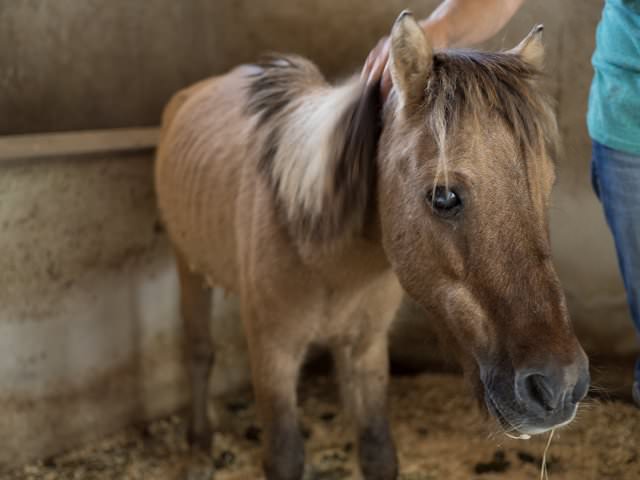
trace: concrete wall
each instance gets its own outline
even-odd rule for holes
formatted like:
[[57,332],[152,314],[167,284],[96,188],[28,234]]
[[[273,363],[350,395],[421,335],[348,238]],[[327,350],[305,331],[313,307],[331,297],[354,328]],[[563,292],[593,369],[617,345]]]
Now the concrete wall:
[[52,453],[55,449],[102,432],[110,421],[120,425],[139,416],[164,412],[185,398],[177,348],[175,282],[166,272],[170,269],[166,243],[154,229],[153,191],[150,185],[150,159],[130,156],[103,155],[95,158],[58,158],[53,161],[3,168],[0,174],[0,251],[0,306],[0,431],[5,439],[0,454],[0,463],[31,455]]
[[317,61],[330,74],[349,72],[362,60],[368,49],[388,28],[397,12],[409,5],[418,13],[426,14],[436,2],[387,0],[383,2],[302,0],[148,0],[137,2],[126,0],[0,0],[0,64],[4,67],[0,75],[0,112],[0,134],[26,133],[148,125],[157,125],[163,103],[177,89],[213,73],[221,72],[241,62],[254,60],[258,53],[271,50],[300,52]]
[[[0,463],[52,452],[135,419],[157,415],[178,408],[186,398],[181,362],[176,280],[166,238],[158,227],[151,182],[152,152],[123,149],[67,154],[61,148],[53,159],[29,155],[30,161],[18,161],[6,153],[10,141],[0,139],[0,217],[0,382]],[[161,107],[172,92],[195,80],[251,59],[264,50],[294,51],[311,57],[332,77],[356,70],[377,38],[387,31],[395,15],[406,6],[425,16],[437,1],[217,0],[149,0],[144,2],[83,0],[0,0],[0,135],[157,124]],[[589,62],[601,2],[530,1],[507,28],[489,45],[493,48],[512,47],[537,23],[544,22],[548,57],[548,86],[556,97],[564,143],[552,216],[552,232],[557,263],[580,335],[592,352],[626,354],[636,349],[610,240],[599,206],[590,190],[588,175],[590,148],[584,124],[585,105],[591,73]],[[215,336],[223,349],[215,384],[219,392],[246,381],[246,364],[233,301],[218,294]],[[433,341],[427,318],[414,308],[405,308],[398,326],[395,358],[413,365],[425,365]]]
[[[25,158],[18,161],[0,154],[0,301],[0,435],[3,439],[0,451],[0,465],[36,455],[45,455],[134,421],[169,413],[184,404],[188,391],[184,379],[175,269],[169,246],[157,217],[152,182],[152,151],[110,151],[107,141],[100,152]],[[214,372],[214,395],[248,382],[243,340],[236,326],[237,305],[217,292],[213,333],[220,356]],[[0,151],[18,156],[24,139],[0,138]],[[95,144],[97,136],[76,136],[64,139],[72,149],[79,144]],[[127,140],[127,132],[117,132],[121,144]],[[65,142],[57,140],[57,150],[61,152]]]

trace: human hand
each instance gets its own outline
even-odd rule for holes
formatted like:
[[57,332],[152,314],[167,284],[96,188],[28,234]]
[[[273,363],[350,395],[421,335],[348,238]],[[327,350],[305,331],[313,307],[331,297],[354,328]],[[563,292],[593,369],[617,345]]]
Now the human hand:
[[[369,52],[361,73],[361,79],[365,79],[368,86],[380,81],[380,89],[383,101],[386,99],[392,87],[392,81],[389,68],[390,39],[388,35],[379,40],[375,47]],[[438,25],[433,23],[426,19],[420,23],[426,38],[428,38],[431,44],[441,48],[447,45],[438,29]]]
[[381,95],[384,101],[388,95],[392,85],[388,64],[390,44],[389,37],[385,35],[377,44],[368,55],[361,73],[361,78],[366,80],[367,85],[373,85],[380,81],[380,89]]

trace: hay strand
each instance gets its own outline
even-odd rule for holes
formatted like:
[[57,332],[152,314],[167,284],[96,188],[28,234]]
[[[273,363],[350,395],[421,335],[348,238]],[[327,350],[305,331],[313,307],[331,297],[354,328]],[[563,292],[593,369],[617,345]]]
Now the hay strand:
[[550,446],[552,440],[554,435],[555,429],[552,429],[549,434],[545,449],[544,450],[542,458],[540,480],[549,480],[547,465],[547,454],[549,450]]

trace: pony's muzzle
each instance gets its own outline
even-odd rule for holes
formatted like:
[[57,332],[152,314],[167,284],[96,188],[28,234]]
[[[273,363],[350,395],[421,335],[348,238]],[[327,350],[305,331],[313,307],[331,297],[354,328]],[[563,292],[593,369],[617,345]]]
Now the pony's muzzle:
[[589,373],[584,371],[575,378],[572,378],[560,369],[530,370],[522,370],[515,373],[515,384],[516,398],[526,406],[528,410],[543,415],[548,415],[571,404],[575,404],[582,400],[587,392],[589,384]]
[[589,363],[583,350],[579,346],[571,361],[565,357],[562,362],[558,357],[549,356],[545,361],[529,361],[524,365],[511,369],[507,366],[487,368],[480,374],[485,387],[485,402],[490,413],[493,414],[507,433],[517,433],[531,435],[539,434],[569,424],[575,417],[579,402],[585,398],[590,386]]
[[578,403],[583,400],[589,390],[590,378],[588,367],[585,361],[566,366],[551,363],[541,368],[533,369],[527,368],[515,370],[514,387],[516,399],[526,413],[527,421],[524,423],[530,426],[528,433],[536,433],[569,423],[574,418]]

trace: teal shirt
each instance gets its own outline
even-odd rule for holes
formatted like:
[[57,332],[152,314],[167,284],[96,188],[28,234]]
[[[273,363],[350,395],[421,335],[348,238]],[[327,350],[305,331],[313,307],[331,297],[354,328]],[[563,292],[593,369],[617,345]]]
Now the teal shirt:
[[587,118],[589,133],[594,140],[608,147],[636,155],[640,155],[640,0],[607,0],[602,13],[602,17],[596,31],[596,49],[592,58],[594,72],[589,99],[589,108]]

